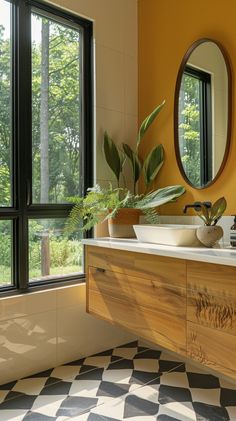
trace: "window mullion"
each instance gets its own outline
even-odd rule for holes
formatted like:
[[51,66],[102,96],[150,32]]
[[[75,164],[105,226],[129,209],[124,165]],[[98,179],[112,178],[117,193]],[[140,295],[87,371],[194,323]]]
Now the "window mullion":
[[19,172],[18,185],[18,196],[20,215],[18,223],[18,231],[16,236],[17,244],[18,280],[18,285],[21,290],[27,289],[28,285],[28,234],[27,205],[28,191],[31,181],[31,91],[31,21],[30,8],[26,1],[20,1],[16,9],[16,14],[15,29],[17,41],[16,48],[16,61],[17,75],[16,79],[17,87],[17,128],[18,160],[18,168]]

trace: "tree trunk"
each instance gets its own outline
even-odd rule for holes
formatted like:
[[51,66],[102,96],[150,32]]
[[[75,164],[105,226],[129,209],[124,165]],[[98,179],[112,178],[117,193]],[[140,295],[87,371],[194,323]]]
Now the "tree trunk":
[[45,229],[46,230],[42,233],[41,240],[41,275],[44,276],[48,276],[50,273],[50,252],[49,235],[48,231]]
[[42,19],[42,39],[41,62],[41,92],[40,115],[40,143],[41,165],[40,203],[48,203],[49,199],[49,123],[48,125],[49,117],[49,53],[49,21],[45,19]]
[[[41,91],[40,114],[40,156],[41,160],[40,184],[40,203],[44,204],[49,202],[49,21],[45,19],[42,19],[42,31],[41,64]],[[50,274],[50,254],[49,235],[46,225],[45,230],[42,234],[41,241],[41,272],[42,276],[46,276]]]

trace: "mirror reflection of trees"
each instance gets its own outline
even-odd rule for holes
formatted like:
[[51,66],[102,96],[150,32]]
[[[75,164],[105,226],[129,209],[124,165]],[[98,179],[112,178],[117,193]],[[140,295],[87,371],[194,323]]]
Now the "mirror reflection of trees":
[[182,78],[179,101],[179,142],[180,154],[183,167],[189,181],[195,186],[200,186],[201,182],[200,175],[201,175],[200,158],[200,101],[199,80],[189,75],[184,73]]

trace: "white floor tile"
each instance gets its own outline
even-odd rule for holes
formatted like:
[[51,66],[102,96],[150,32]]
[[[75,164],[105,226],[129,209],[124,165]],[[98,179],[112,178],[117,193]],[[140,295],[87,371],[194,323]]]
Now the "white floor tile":
[[173,402],[159,407],[158,417],[160,415],[165,415],[171,417],[177,421],[197,421],[196,419],[196,415],[194,411],[191,403],[183,403]]
[[54,416],[55,417],[58,410],[60,406],[63,401],[67,396],[68,395],[56,395],[58,396],[53,395],[49,396],[45,396],[38,396],[35,401],[33,405],[31,410],[34,412],[38,412],[41,414],[53,417]]
[[66,366],[61,366],[57,367],[52,371],[51,376],[57,378],[71,381],[78,375],[80,370],[80,366],[76,366],[64,365]]
[[129,383],[129,381],[132,375],[133,370],[131,369],[117,369],[113,370],[108,370],[103,373],[102,377],[103,381],[106,381],[116,383],[125,383],[123,384]]
[[220,389],[205,389],[191,388],[191,393],[193,402],[198,402],[205,403],[210,405],[219,406],[220,398]]
[[134,369],[140,371],[153,372],[157,372],[158,374],[159,368],[159,363],[157,360],[153,359],[148,359],[143,358],[139,359],[136,359],[132,362],[134,362]]
[[84,364],[85,365],[89,365],[99,367],[107,367],[110,363],[111,357],[109,356],[95,356],[93,357],[89,357],[85,359]]
[[12,389],[12,391],[17,392],[24,393],[28,395],[37,395],[40,393],[44,386],[47,379],[48,378],[29,378],[27,379],[23,379],[18,381]]
[[188,388],[189,386],[189,384],[187,376],[185,372],[170,372],[166,373],[162,373],[164,374],[160,377],[160,383],[165,385],[172,386],[180,387],[184,388]]
[[133,358],[137,353],[137,348],[115,348],[113,352],[113,356],[117,356],[123,358],[129,359],[133,359]]
[[25,415],[28,411],[24,410],[1,410],[0,413],[0,420],[3,421],[22,421]]
[[132,395],[134,395],[142,399],[145,399],[149,401],[154,403],[158,403],[159,391],[159,385],[147,385],[139,388],[132,392]]
[[71,397],[72,396],[76,396],[91,397],[96,397],[96,394],[98,389],[101,382],[102,381],[90,380],[74,380],[69,393]]

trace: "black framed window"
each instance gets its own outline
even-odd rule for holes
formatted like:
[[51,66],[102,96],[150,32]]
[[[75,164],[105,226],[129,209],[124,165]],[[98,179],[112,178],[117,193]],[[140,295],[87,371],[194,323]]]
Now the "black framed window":
[[37,1],[20,0],[16,1],[0,0],[0,258],[0,291],[6,291],[18,289],[23,291],[32,286],[50,284],[63,280],[76,280],[83,276],[83,250],[80,231],[70,235],[65,230],[66,219],[71,208],[70,197],[84,194],[87,188],[92,185],[93,176],[92,137],[93,132],[92,121],[92,23],[85,19],[65,13],[61,10]]
[[207,184],[212,178],[212,87],[211,74],[196,68],[186,65],[184,71],[181,85],[179,115],[180,123],[179,127],[180,133],[180,146],[183,165],[188,178],[192,184],[199,187]]

